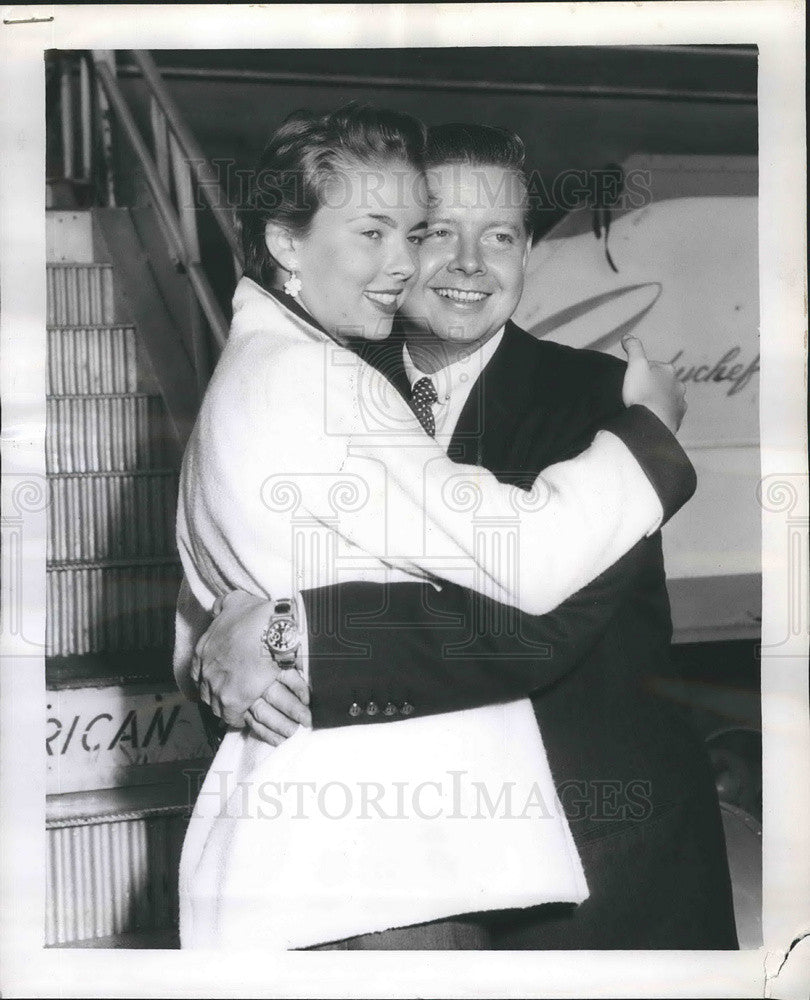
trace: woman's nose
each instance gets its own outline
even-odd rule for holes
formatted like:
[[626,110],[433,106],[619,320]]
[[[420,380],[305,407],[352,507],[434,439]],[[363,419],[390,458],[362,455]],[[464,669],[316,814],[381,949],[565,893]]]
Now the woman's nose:
[[392,276],[404,281],[408,280],[415,274],[419,267],[418,254],[418,248],[408,241],[397,241],[392,249],[388,262],[388,273]]

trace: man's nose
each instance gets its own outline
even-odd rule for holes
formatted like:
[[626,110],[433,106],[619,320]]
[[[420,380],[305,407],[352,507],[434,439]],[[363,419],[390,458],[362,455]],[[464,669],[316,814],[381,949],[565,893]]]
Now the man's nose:
[[485,270],[485,265],[479,242],[475,239],[462,238],[458,241],[453,259],[449,266],[451,270],[457,270],[469,275],[481,273]]

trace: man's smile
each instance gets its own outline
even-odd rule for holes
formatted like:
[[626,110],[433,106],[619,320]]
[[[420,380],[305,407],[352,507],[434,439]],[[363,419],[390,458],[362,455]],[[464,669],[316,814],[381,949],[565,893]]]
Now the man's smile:
[[489,297],[491,293],[477,290],[466,290],[453,287],[443,286],[431,288],[431,290],[441,297],[454,303],[467,304],[478,303],[483,301]]

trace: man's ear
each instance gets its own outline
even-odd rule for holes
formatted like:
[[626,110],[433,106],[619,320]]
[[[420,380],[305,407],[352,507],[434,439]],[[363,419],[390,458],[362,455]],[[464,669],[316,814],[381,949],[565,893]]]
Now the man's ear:
[[526,244],[524,248],[523,259],[523,267],[525,271],[529,257],[532,247],[532,238],[531,233],[527,238]]
[[298,270],[299,265],[297,258],[295,241],[293,235],[288,228],[278,223],[270,221],[265,228],[265,244],[272,257],[286,270],[291,273]]

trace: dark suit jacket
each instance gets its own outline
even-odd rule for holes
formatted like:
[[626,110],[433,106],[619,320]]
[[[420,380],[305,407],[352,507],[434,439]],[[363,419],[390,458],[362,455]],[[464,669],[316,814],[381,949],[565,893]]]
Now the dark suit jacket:
[[[653,691],[653,678],[670,674],[671,625],[660,538],[659,533],[643,541],[599,578],[548,616],[525,616],[448,584],[440,592],[420,583],[384,585],[353,583],[304,592],[308,621],[313,723],[315,727],[389,723],[409,714],[445,712],[531,695],[555,780],[577,842],[609,834],[687,796],[708,774],[704,751],[676,707],[661,701]],[[502,341],[466,403],[449,450],[452,459],[486,466],[502,481],[528,488],[543,468],[581,453],[601,426],[615,431],[628,442],[661,496],[667,517],[694,492],[694,472],[683,453],[657,418],[641,406],[625,411],[620,396],[625,365],[610,356],[537,340],[509,322]],[[402,390],[407,390],[399,344],[392,340],[369,357]]]

